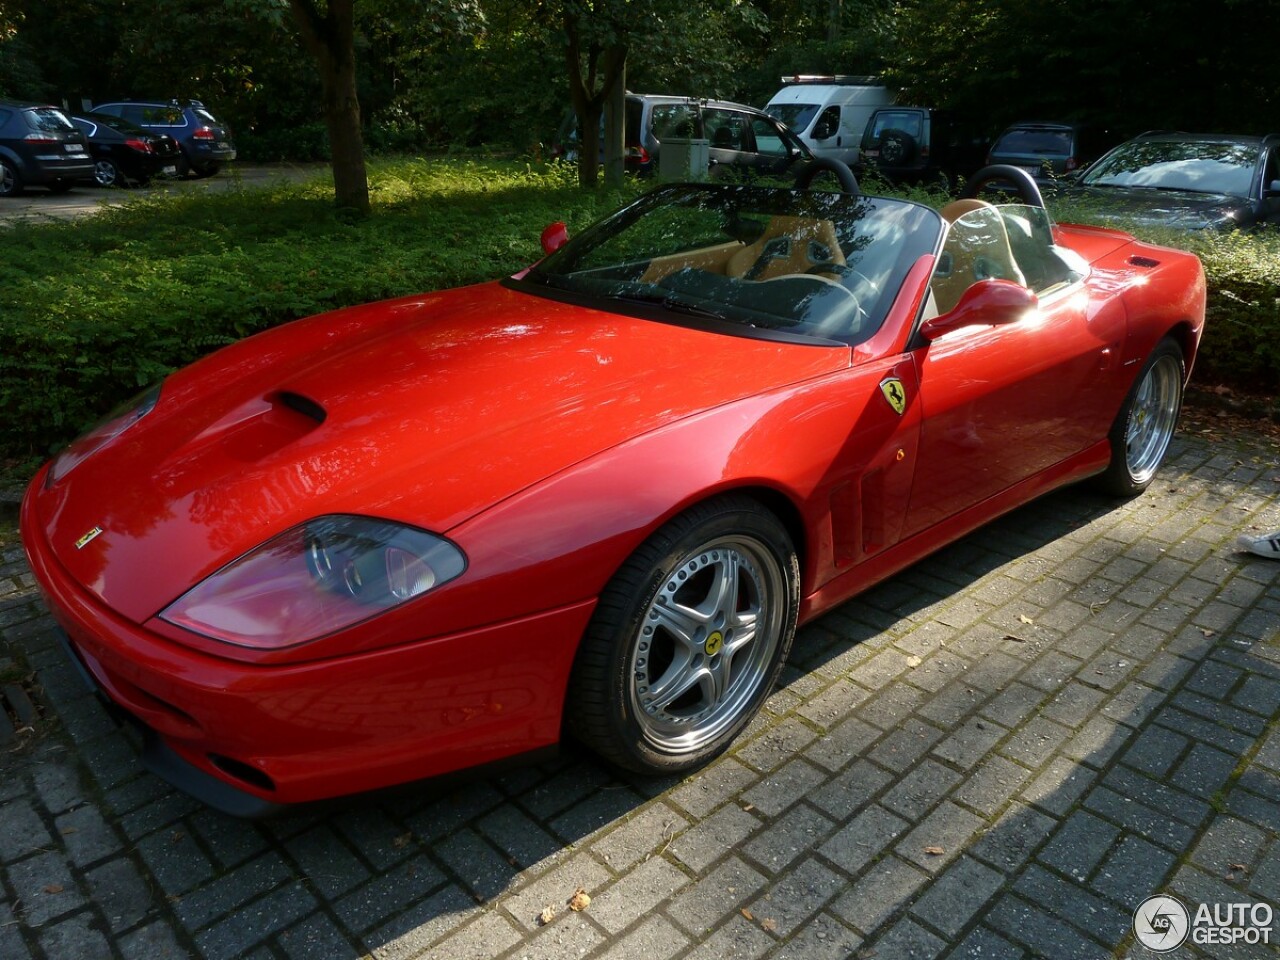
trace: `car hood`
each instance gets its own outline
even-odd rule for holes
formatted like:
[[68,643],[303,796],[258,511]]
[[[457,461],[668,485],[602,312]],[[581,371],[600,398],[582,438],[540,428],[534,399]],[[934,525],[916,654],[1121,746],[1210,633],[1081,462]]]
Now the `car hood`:
[[1169,226],[1183,229],[1228,228],[1244,222],[1241,218],[1249,216],[1250,206],[1248,199],[1229,195],[1135,187],[1094,187],[1081,185],[1073,191],[1078,196],[1085,197],[1102,211],[1101,218],[1109,222],[1123,222],[1154,226]]
[[271,537],[319,514],[352,513],[398,520],[441,533],[518,491],[628,439],[722,404],[848,366],[848,347],[793,344],[734,336],[569,305],[493,284],[343,310],[281,327],[228,348],[170,377],[154,410],[36,496],[53,551],[73,576],[120,614],[142,623],[207,575]]

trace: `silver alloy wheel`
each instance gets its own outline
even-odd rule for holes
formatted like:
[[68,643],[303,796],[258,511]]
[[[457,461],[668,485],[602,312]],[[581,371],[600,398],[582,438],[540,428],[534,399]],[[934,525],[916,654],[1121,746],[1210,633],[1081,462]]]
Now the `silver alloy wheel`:
[[115,164],[108,160],[97,160],[94,166],[94,179],[99,186],[108,187],[117,185],[120,179],[119,171]]
[[15,192],[15,188],[17,181],[17,177],[16,172],[12,169],[8,163],[0,162],[0,196],[8,196]]
[[631,708],[644,738],[657,748],[674,753],[691,753],[705,747],[737,722],[772,674],[774,655],[781,639],[788,593],[783,570],[771,551],[753,537],[724,535],[687,554],[671,571],[642,616],[629,661]]
[[1162,461],[1175,430],[1180,407],[1182,367],[1176,357],[1166,354],[1159,357],[1146,372],[1132,400],[1132,408],[1126,430],[1126,464],[1134,482],[1143,485],[1152,478]]

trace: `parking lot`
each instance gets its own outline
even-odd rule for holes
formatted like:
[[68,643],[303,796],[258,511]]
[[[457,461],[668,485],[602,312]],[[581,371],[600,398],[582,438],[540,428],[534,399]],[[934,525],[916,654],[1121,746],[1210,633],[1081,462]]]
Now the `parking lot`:
[[[1233,551],[1239,532],[1280,526],[1280,448],[1261,437],[1180,436],[1159,479],[1144,496],[1122,504],[1071,488],[1017,511],[802,630],[782,686],[733,750],[694,776],[670,781],[621,777],[571,748],[558,761],[459,784],[427,786],[255,824],[214,814],[139,768],[134,733],[114,727],[66,662],[20,555],[8,503],[0,557],[0,675],[7,705],[0,724],[0,956],[7,958],[492,958],[1019,958],[1155,957],[1134,938],[1133,910],[1150,895],[1170,892],[1189,906],[1280,902],[1280,564]],[[1228,958],[1276,956],[1274,944],[1188,942],[1169,956]]]
[[93,214],[104,207],[125,203],[132,199],[156,191],[251,189],[270,185],[281,180],[297,181],[327,174],[328,166],[323,164],[270,164],[256,165],[235,163],[212,177],[204,179],[156,180],[146,187],[134,188],[100,188],[90,183],[83,184],[66,193],[56,194],[40,187],[30,187],[19,197],[0,200],[0,224],[21,221],[64,220]]

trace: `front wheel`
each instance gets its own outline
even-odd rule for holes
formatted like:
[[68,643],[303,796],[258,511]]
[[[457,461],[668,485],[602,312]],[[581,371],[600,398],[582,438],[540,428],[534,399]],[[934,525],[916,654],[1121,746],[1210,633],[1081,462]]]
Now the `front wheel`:
[[1166,454],[1179,418],[1185,377],[1185,366],[1182,351],[1173,339],[1165,338],[1152,352],[1125,400],[1110,432],[1111,461],[1107,470],[1099,479],[1102,489],[1117,496],[1133,496],[1145,490],[1153,480]]
[[567,730],[617,766],[644,773],[679,773],[698,766],[723,751],[758,710],[775,683],[794,637],[799,601],[798,558],[787,531],[773,514],[748,497],[726,497],[691,509],[663,526],[635,552],[604,590],[575,662],[566,709]]

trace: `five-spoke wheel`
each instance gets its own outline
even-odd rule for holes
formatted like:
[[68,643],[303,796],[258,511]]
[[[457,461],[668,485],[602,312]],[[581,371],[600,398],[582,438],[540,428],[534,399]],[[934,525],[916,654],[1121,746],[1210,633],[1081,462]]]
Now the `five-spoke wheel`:
[[1101,478],[1104,489],[1119,495],[1132,495],[1143,491],[1152,481],[1166,454],[1176,428],[1180,412],[1185,371],[1183,355],[1177,343],[1167,338],[1152,352],[1125,401],[1111,431],[1112,459],[1107,471]]
[[619,766],[646,772],[674,772],[691,768],[720,752],[752,717],[770,691],[792,642],[798,607],[798,564],[791,540],[781,523],[754,500],[733,496],[696,507],[662,527],[628,561],[605,590],[575,664],[567,717],[569,731]]

